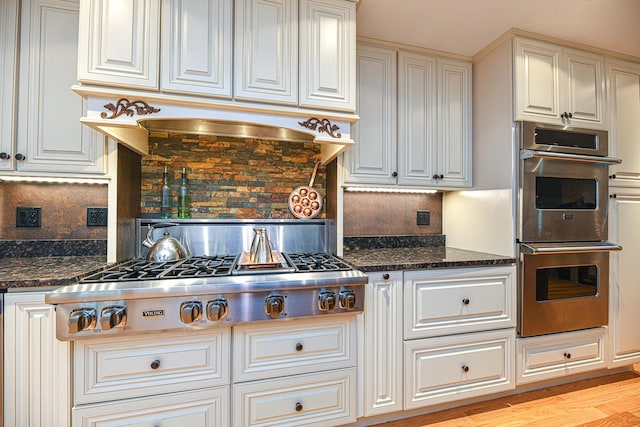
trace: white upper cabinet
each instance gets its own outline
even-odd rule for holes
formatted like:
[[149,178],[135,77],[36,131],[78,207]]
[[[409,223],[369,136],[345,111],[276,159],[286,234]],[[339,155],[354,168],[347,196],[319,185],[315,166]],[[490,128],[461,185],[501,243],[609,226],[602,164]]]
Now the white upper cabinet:
[[361,120],[353,126],[355,146],[344,154],[345,184],[390,185],[437,188],[462,188],[471,186],[472,140],[472,106],[471,101],[472,67],[470,62],[428,55],[416,52],[359,44],[357,55],[357,111]]
[[160,27],[160,2],[153,0],[87,0],[81,2],[80,33],[78,63],[78,78],[79,82],[99,83],[109,85],[123,85],[141,88],[158,88],[159,33]]
[[356,75],[355,52],[355,2],[340,0],[300,0],[300,44],[299,48],[300,54],[299,70],[300,74],[300,106],[322,108],[334,110],[355,111],[355,85]]
[[162,44],[163,48],[161,82],[160,89],[168,92],[172,91],[227,98],[232,97],[232,58],[233,0],[162,0]]
[[534,120],[545,123],[601,128],[605,126],[604,72],[603,68],[604,60],[602,56],[589,52],[572,49],[540,41],[521,38],[514,38],[515,100],[514,120]]
[[235,64],[237,72],[235,83],[235,95],[237,99],[246,99],[289,104],[296,104],[298,98],[297,62],[298,10],[298,3],[294,0],[237,0],[235,14],[236,30],[235,53]]
[[608,91],[610,102],[610,114],[609,147],[610,155],[622,159],[622,163],[611,167],[610,171],[614,173],[617,179],[622,178],[635,185],[640,184],[640,64],[617,60],[607,60]]
[[31,0],[20,2],[20,9],[15,1],[3,2],[1,7],[13,21],[0,35],[3,39],[2,61],[4,76],[0,96],[3,104],[2,125],[0,144],[0,170],[27,173],[101,174],[105,172],[105,137],[81,125],[79,119],[84,113],[83,99],[69,89],[76,81],[76,69],[78,34],[78,1]]

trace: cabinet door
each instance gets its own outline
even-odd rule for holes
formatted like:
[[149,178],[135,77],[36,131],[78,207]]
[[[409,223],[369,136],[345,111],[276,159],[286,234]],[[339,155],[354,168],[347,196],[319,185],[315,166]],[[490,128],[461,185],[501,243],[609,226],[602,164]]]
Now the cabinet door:
[[57,341],[55,331],[55,310],[53,306],[44,303],[44,293],[25,293],[5,294],[4,335],[4,425],[9,426],[54,427],[65,427],[69,426],[70,396],[70,343]]
[[637,185],[640,180],[640,64],[620,61],[610,61],[607,66],[608,90],[610,101],[610,122],[609,139],[610,155],[622,159],[622,165],[612,166],[610,170],[619,178],[631,180]]
[[162,51],[161,90],[166,91],[185,92],[200,95],[207,95],[230,98],[232,94],[232,23],[233,4],[232,0],[164,0],[162,6]]
[[421,185],[430,184],[435,173],[434,166],[437,153],[435,146],[437,134],[437,73],[436,58],[408,52],[400,51],[398,57],[398,184],[405,185]]
[[160,2],[156,0],[87,0],[81,2],[80,15],[80,34],[78,60],[78,80],[82,82],[158,89],[158,71],[160,8]]
[[235,74],[235,99],[253,100],[286,104],[297,104],[298,98],[297,66],[298,62],[298,2],[293,0],[237,0],[235,4]]
[[365,330],[364,347],[364,371],[363,375],[364,405],[364,416],[370,416],[402,410],[403,365],[402,360],[402,272],[391,272],[369,274],[369,282],[365,287],[366,309],[364,315]]
[[12,170],[14,166],[14,153],[13,149],[15,140],[15,119],[17,112],[15,103],[17,90],[17,62],[19,11],[17,0],[2,0],[0,4],[0,74],[2,78],[0,82],[0,119],[0,170]]
[[640,362],[640,335],[637,330],[640,323],[640,311],[637,306],[640,299],[640,279],[637,266],[637,255],[640,251],[640,228],[638,224],[640,220],[640,188],[611,188],[610,192],[616,196],[610,199],[610,207],[609,238],[622,246],[623,250],[611,254],[610,282],[609,327],[609,342],[610,367],[616,367]]
[[25,158],[16,162],[17,171],[49,171],[91,173],[104,173],[105,137],[81,124],[78,119],[83,115],[83,100],[69,88],[76,83],[76,66],[78,35],[78,2],[63,2],[47,0],[22,1],[20,48],[17,147],[16,154],[21,153]]
[[132,426],[143,427],[153,427],[157,426],[168,427],[229,427],[229,386],[217,388],[199,390],[183,393],[167,394],[145,398],[113,401],[105,404],[91,405],[82,405],[74,408],[72,416],[73,420],[72,427],[99,427],[103,426],[118,427]]
[[346,171],[344,181],[348,183],[395,184],[397,172],[396,142],[397,138],[396,113],[396,50],[362,44],[358,44],[357,53],[357,110],[360,120],[351,127],[355,144],[344,153],[344,160]]
[[562,53],[561,48],[548,43],[523,39],[515,39],[514,44],[515,55],[514,59],[515,63],[515,115],[514,120],[541,120],[545,122],[557,123],[561,121],[560,115],[563,102],[562,97],[560,70]]
[[470,187],[472,175],[472,78],[471,64],[467,62],[444,59],[438,59],[438,112],[437,165],[434,173],[439,177],[434,181],[438,186],[457,187]]
[[351,112],[355,110],[355,86],[356,82],[355,43],[356,32],[355,27],[355,2],[340,0],[301,0],[300,5],[300,106],[328,109]]
[[569,49],[565,49],[564,57],[566,74],[565,107],[570,116],[569,120],[565,119],[565,123],[577,126],[592,125],[603,125],[604,121],[603,106],[604,82],[603,57],[587,52]]

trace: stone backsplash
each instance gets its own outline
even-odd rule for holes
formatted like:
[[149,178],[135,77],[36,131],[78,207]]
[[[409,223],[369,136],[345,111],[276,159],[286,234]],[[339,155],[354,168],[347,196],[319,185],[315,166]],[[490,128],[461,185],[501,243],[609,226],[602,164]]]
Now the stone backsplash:
[[[312,143],[285,142],[198,135],[155,132],[149,135],[149,155],[142,157],[142,197],[141,208],[143,217],[159,217],[162,176],[165,165],[169,172],[173,208],[172,216],[176,218],[177,212],[175,207],[182,168],[186,168],[191,202],[191,218],[241,219],[270,218],[283,219],[294,218],[288,209],[288,196],[295,187],[309,184],[314,165],[320,154],[319,145]],[[325,168],[320,166],[313,186],[326,197],[326,185]],[[326,218],[325,208],[317,218]]]

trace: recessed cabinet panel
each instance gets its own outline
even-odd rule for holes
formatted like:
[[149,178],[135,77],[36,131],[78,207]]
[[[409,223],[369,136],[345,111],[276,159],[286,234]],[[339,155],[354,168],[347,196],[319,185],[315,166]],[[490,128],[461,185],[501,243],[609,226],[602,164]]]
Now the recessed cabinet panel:
[[361,119],[352,126],[352,134],[356,144],[344,153],[344,158],[346,169],[345,183],[374,182],[393,184],[397,181],[393,174],[396,170],[396,141],[397,137],[396,116],[396,50],[361,44],[357,51],[357,72],[358,76],[357,97],[357,109]]
[[578,121],[591,122],[598,124],[603,123],[603,93],[604,89],[603,66],[603,60],[600,56],[567,49],[566,51],[567,71],[568,84],[567,85],[567,106],[573,117],[571,118],[572,122]]
[[235,19],[236,24],[235,61],[235,98],[289,104],[296,104],[298,100],[298,88],[297,69],[290,65],[298,63],[298,47],[297,43],[298,25],[298,2],[291,0],[241,0],[236,2]]
[[515,67],[517,80],[516,103],[517,109],[520,114],[531,114],[539,116],[548,116],[552,118],[558,118],[560,114],[558,110],[561,95],[559,70],[560,62],[560,49],[549,48],[535,44],[530,44],[525,41],[516,41],[516,63]]
[[162,73],[161,90],[166,91],[186,92],[200,95],[209,95],[230,98],[232,94],[232,26],[233,1],[229,0],[164,0],[162,14]]
[[0,159],[0,171],[13,170],[14,166],[15,120],[17,113],[15,100],[17,92],[17,52],[19,39],[18,35],[19,21],[19,9],[17,0],[2,0],[0,4],[0,47],[0,74],[2,78],[0,82],[0,117],[0,153],[5,153]]
[[355,2],[339,0],[302,0],[300,4],[300,106],[324,108],[348,111],[355,111],[355,86],[356,66],[354,58],[355,52]]
[[79,45],[78,68],[78,81],[158,89],[158,69],[160,14],[160,2],[156,0],[134,0],[128,1],[106,0],[89,0],[81,2],[81,20]]

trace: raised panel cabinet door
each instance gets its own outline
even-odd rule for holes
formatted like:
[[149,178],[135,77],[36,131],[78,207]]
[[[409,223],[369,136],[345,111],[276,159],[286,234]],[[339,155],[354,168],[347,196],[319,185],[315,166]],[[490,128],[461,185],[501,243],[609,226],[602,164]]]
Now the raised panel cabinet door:
[[250,100],[286,104],[297,104],[298,98],[298,2],[293,0],[237,0],[235,4],[235,75],[234,89],[235,98],[241,100]]
[[192,93],[198,95],[207,95],[228,98],[232,97],[232,58],[233,2],[229,0],[162,0],[162,51],[161,90],[166,91]]
[[548,122],[556,123],[560,122],[561,107],[563,103],[561,88],[560,62],[562,53],[560,48],[550,44],[537,41],[522,39],[515,39],[514,45],[515,55],[515,115],[514,120],[541,119]]
[[160,2],[156,0],[87,0],[81,2],[80,15],[80,34],[84,35],[79,39],[78,52],[78,69],[77,78],[81,82],[120,86],[158,89],[159,49],[160,11]]
[[27,171],[93,173],[105,173],[105,137],[81,124],[79,120],[84,111],[84,101],[69,88],[76,83],[76,65],[78,37],[78,1],[31,0],[22,2],[20,45],[20,79],[18,105],[17,152],[26,158],[16,162],[17,171]]
[[15,103],[17,91],[18,76],[17,59],[19,19],[19,9],[17,0],[2,0],[0,4],[0,73],[3,77],[0,81],[0,118],[0,171],[13,170],[14,165],[15,123],[15,118],[17,114]]
[[610,211],[609,232],[610,239],[623,247],[623,251],[618,251],[611,254],[610,282],[611,288],[609,310],[609,367],[625,366],[640,362],[640,335],[637,330],[640,323],[640,310],[638,310],[638,301],[640,301],[640,286],[638,282],[637,265],[637,254],[640,249],[640,229],[637,225],[640,220],[640,188],[613,188],[609,191],[616,196],[610,199],[609,207]]
[[229,386],[181,393],[167,394],[143,398],[116,401],[94,405],[84,405],[76,406],[72,412],[72,427],[99,427],[103,426],[118,427],[128,427],[132,426],[147,427],[226,427],[230,426],[229,413]]
[[437,146],[438,150],[438,159],[435,171],[438,176],[443,176],[436,181],[437,186],[462,187],[470,187],[472,176],[472,76],[471,63],[444,59],[438,59],[438,103],[439,109]]
[[56,427],[68,427],[71,404],[70,365],[70,343],[56,340],[55,307],[44,303],[44,293],[39,292],[5,294],[4,309],[4,426]]
[[565,62],[567,82],[566,97],[566,105],[567,111],[572,117],[564,122],[575,125],[588,124],[604,124],[603,110],[604,106],[604,61],[602,56],[587,52],[569,49],[565,49]]
[[356,2],[340,0],[301,0],[300,5],[300,102],[301,106],[352,112],[356,109],[355,95],[356,75],[355,53],[356,49],[356,32],[355,28],[356,16]]
[[370,416],[393,412],[402,410],[403,400],[403,370],[402,303],[402,271],[369,274],[369,281],[365,289],[365,304],[367,308],[364,314],[364,326],[365,330],[364,347],[364,371],[363,375],[364,405],[364,416]]
[[433,180],[435,175],[437,126],[437,58],[405,51],[399,51],[398,58],[398,184],[407,185],[429,185]]
[[397,100],[396,91],[397,71],[396,50],[363,44],[359,44],[357,50],[357,113],[361,119],[352,126],[352,133],[355,144],[344,153],[344,161],[346,168],[344,183],[389,184],[395,184],[397,171]]
[[609,155],[622,159],[622,164],[611,166],[610,171],[618,177],[632,180],[638,184],[640,177],[640,64],[620,61],[610,61],[607,65],[608,87],[610,111],[609,144]]

